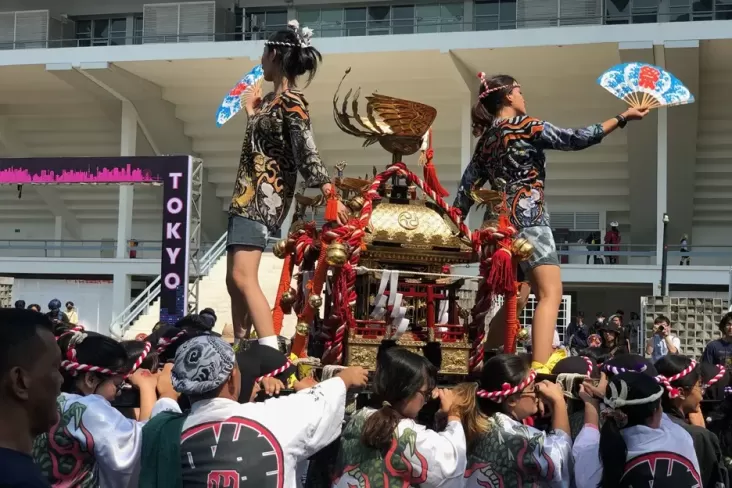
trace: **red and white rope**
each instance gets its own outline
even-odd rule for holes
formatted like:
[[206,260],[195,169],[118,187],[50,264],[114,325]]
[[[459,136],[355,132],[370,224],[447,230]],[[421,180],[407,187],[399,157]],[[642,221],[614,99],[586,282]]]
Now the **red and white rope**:
[[65,360],[61,362],[61,368],[62,368],[76,375],[80,372],[89,372],[107,375],[115,375],[119,374],[119,372],[107,368],[78,363],[78,362],[69,360]]
[[182,338],[187,333],[182,330],[174,336],[170,338],[161,337],[158,341],[158,346],[156,350],[157,353],[160,354],[165,351],[168,347]]
[[261,381],[266,378],[275,377],[285,372],[288,368],[292,366],[292,364],[288,359],[282,366],[276,369],[271,372],[256,378],[255,383],[259,383]]
[[136,370],[140,368],[140,367],[145,360],[149,354],[152,346],[150,342],[146,342],[143,350],[133,365],[130,371],[126,374],[125,378],[126,378],[133,374]]
[[83,326],[79,325],[75,325],[75,326],[69,329],[58,336],[56,336],[56,341],[60,340],[63,337],[72,334],[76,332],[82,332],[85,330]]
[[582,358],[585,362],[587,366],[587,371],[586,376],[591,378],[594,367],[594,364],[590,358],[585,356],[581,356]]
[[660,384],[664,386],[668,393],[669,398],[676,398],[681,394],[681,389],[677,387],[674,387],[671,383],[680,379],[684,377],[689,374],[695,370],[697,366],[697,362],[695,360],[691,360],[690,364],[684,369],[680,372],[670,377],[666,377],[662,375],[655,376],[656,381]]
[[481,389],[476,390],[476,395],[481,398],[488,399],[500,403],[506,398],[523,390],[536,379],[536,372],[531,369],[526,378],[517,385],[512,387],[509,383],[504,383],[501,390],[497,391],[488,391]]
[[726,372],[726,369],[724,365],[717,365],[718,369],[718,371],[714,377],[710,379],[707,383],[704,384],[704,388],[708,388],[712,386],[721,380]]

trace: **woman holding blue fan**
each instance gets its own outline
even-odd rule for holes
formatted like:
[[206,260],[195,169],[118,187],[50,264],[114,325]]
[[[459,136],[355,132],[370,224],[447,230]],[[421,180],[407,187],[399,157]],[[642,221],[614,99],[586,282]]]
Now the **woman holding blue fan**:
[[493,186],[505,185],[510,221],[518,231],[518,236],[526,239],[534,246],[534,254],[529,260],[521,263],[522,270],[527,276],[538,299],[532,327],[533,362],[532,367],[540,373],[549,373],[553,363],[562,358],[553,353],[552,342],[562,295],[562,284],[557,253],[544,198],[544,184],[546,169],[545,149],[569,151],[581,150],[601,142],[604,137],[618,128],[624,128],[628,121],[643,119],[649,109],[632,108],[604,122],[579,129],[564,129],[527,115],[520,84],[511,76],[503,75],[487,78],[480,72],[481,90],[472,112],[473,130],[481,134],[472,158],[462,177],[454,205],[466,217],[473,203],[471,191],[476,183],[488,181]]
[[[278,344],[274,331],[271,309],[258,283],[258,270],[262,253],[267,244],[268,237],[279,230],[289,210],[299,171],[309,188],[320,188],[327,197],[332,191],[330,180],[315,145],[306,100],[296,86],[297,77],[308,74],[307,84],[312,80],[322,59],[321,54],[309,43],[313,31],[306,28],[300,29],[297,21],[291,21],[286,30],[276,32],[266,41],[261,61],[264,80],[274,83],[274,91],[261,98],[256,93],[246,99],[248,120],[235,187],[229,211],[227,246],[227,284],[232,304],[232,317],[237,342],[245,336],[245,316],[252,320],[260,343],[277,348]],[[338,217],[343,223],[349,218],[346,208],[339,200]]]

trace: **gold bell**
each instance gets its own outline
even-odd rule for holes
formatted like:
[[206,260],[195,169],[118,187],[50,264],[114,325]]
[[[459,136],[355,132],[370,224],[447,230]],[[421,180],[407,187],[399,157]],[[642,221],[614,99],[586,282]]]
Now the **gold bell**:
[[344,265],[348,259],[348,254],[346,246],[343,243],[333,242],[329,244],[326,250],[326,261],[328,265],[336,267],[340,267]]
[[308,300],[310,305],[313,309],[318,309],[322,306],[323,302],[322,296],[318,295],[314,295],[314,294],[309,296]]
[[358,195],[350,199],[347,203],[348,208],[355,213],[361,210],[365,202],[364,198],[362,196]]
[[287,251],[287,240],[283,239],[278,241],[277,242],[273,248],[273,253],[276,257],[280,259],[284,259],[286,255]]
[[523,238],[518,238],[513,241],[512,247],[512,251],[515,256],[519,258],[520,261],[524,261],[528,259],[533,255],[534,251],[534,246],[527,240]]
[[290,306],[294,304],[297,298],[297,294],[292,288],[287,291],[284,292],[281,298],[281,305],[286,306]]
[[524,327],[519,330],[516,337],[517,337],[517,341],[521,343],[524,343],[529,340],[529,333],[528,329]]
[[296,333],[299,335],[303,336],[307,336],[308,334],[309,328],[309,324],[306,322],[301,321],[297,323],[296,328]]

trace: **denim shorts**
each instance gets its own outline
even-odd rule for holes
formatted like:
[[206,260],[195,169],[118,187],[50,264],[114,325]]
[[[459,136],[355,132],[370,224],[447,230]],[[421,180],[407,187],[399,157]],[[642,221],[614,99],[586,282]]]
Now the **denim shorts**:
[[242,216],[234,215],[230,215],[228,222],[227,241],[226,245],[228,250],[235,246],[240,246],[256,248],[263,250],[267,247],[269,232],[265,225]]
[[520,265],[525,273],[526,272],[540,265],[559,265],[559,261],[555,243],[550,226],[534,226],[524,228],[519,231],[518,236],[526,239],[533,245],[534,249],[533,255],[526,261],[522,261]]

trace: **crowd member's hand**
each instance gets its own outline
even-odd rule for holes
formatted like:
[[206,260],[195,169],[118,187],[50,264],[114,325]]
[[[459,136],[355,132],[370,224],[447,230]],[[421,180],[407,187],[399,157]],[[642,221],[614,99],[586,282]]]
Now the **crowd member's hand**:
[[366,386],[368,382],[368,374],[367,370],[359,366],[355,366],[353,367],[349,367],[341,371],[338,375],[345,384],[347,389]]
[[173,389],[171,373],[173,367],[173,363],[166,363],[157,376],[157,390],[159,398],[169,398],[177,401],[179,394]]
[[317,380],[311,376],[306,377],[301,380],[296,381],[293,387],[296,392],[298,392],[312,387],[318,384]]
[[350,211],[346,205],[344,204],[342,200],[338,200],[338,220],[339,224],[343,225],[347,224],[351,216]]
[[586,404],[594,405],[595,406],[599,406],[599,397],[597,396],[597,392],[592,384],[588,382],[585,382],[579,386],[579,396],[582,401]]
[[126,379],[130,384],[139,390],[155,390],[157,384],[158,378],[153,375],[149,370],[143,369],[138,369],[131,375]]
[[436,389],[435,391],[440,402],[440,407],[439,412],[440,412],[446,415],[456,415],[453,409],[453,405],[455,401],[455,395],[453,391],[449,389]]
[[261,380],[261,389],[269,396],[274,396],[279,395],[280,391],[286,387],[279,379],[275,378],[268,377]]
[[536,384],[536,390],[537,394],[542,401],[546,401],[551,406],[565,403],[563,391],[560,386],[547,380],[545,380]]

